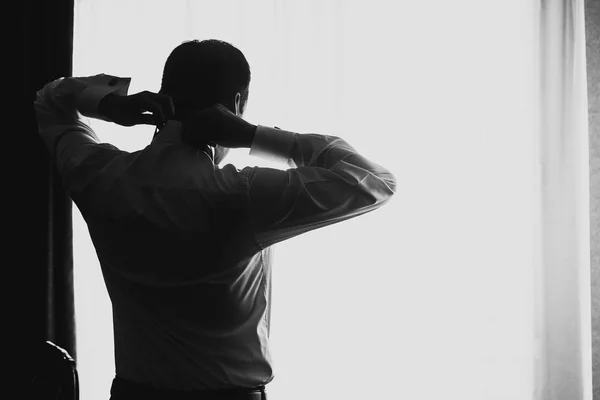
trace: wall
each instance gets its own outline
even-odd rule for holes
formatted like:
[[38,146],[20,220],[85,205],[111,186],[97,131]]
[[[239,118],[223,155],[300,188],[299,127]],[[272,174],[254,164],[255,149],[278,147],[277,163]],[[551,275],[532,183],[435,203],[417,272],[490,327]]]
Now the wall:
[[591,274],[592,294],[592,318],[593,372],[594,400],[600,400],[600,0],[585,0],[586,26],[586,41],[588,88],[589,128],[590,158],[590,192],[591,230],[591,248],[592,270]]

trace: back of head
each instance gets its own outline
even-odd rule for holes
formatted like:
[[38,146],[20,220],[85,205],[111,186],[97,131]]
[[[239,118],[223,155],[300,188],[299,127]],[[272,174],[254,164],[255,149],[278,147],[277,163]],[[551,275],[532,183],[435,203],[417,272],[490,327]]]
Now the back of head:
[[200,41],[194,40],[185,42],[175,48],[168,57],[164,67],[160,92],[171,96],[175,107],[175,119],[181,120],[194,111],[220,103],[235,112],[234,100],[237,92],[241,94],[240,108],[243,113],[249,93],[250,73],[249,64],[241,51],[229,43],[214,39]]

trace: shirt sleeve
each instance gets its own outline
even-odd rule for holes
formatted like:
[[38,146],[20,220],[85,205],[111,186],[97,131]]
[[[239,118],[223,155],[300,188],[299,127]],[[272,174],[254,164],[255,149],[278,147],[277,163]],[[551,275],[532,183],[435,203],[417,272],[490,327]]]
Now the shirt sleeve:
[[343,139],[333,136],[314,134],[301,134],[262,126],[258,126],[251,149],[250,154],[286,162],[290,169],[285,171],[269,168],[247,168],[241,171],[248,177],[249,216],[250,224],[259,246],[263,248],[309,231],[343,221],[377,209],[387,202],[395,192],[396,182],[394,175],[384,168],[361,155]]
[[38,132],[45,143],[51,156],[55,160],[58,171],[69,190],[81,190],[85,183],[83,174],[78,174],[78,167],[82,165],[87,158],[101,150],[119,152],[113,145],[101,144],[97,136],[88,124],[84,122],[82,116],[107,120],[98,114],[98,105],[102,98],[111,93],[126,95],[130,84],[130,78],[120,78],[103,74],[87,77],[76,77],[60,78],[47,84],[38,92],[34,103],[38,125]]

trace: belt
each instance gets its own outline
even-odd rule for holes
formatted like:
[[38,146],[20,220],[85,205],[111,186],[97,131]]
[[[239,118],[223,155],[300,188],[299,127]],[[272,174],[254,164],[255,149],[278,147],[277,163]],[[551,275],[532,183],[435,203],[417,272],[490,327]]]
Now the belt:
[[241,388],[214,390],[183,391],[167,389],[162,389],[124,379],[120,377],[115,377],[112,384],[110,400],[267,400],[265,388],[263,385],[251,388]]

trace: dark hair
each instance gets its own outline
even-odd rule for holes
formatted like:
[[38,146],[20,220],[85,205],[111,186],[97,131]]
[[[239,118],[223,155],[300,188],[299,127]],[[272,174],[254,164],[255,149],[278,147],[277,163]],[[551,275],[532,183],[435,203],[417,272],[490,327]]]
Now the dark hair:
[[249,92],[250,76],[250,67],[245,57],[241,51],[229,43],[214,39],[200,41],[194,40],[184,42],[175,48],[168,57],[164,67],[160,92],[170,95],[175,107],[175,119],[181,119],[191,112],[220,103],[235,112],[233,100],[237,92],[241,94],[240,107],[242,112],[245,107]]

